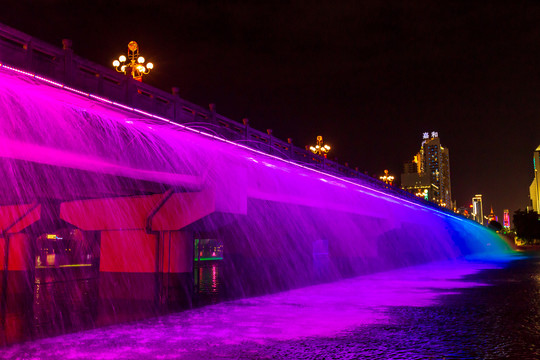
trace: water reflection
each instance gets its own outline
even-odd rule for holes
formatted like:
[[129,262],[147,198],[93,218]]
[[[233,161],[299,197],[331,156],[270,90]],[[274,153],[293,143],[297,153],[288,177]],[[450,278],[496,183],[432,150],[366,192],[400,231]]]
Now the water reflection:
[[194,244],[194,301],[196,305],[200,305],[215,304],[224,298],[222,277],[223,267],[224,246],[222,239],[195,239]]
[[34,331],[41,336],[64,330],[78,330],[91,327],[95,322],[97,311],[98,300],[97,295],[97,279],[86,279],[75,282],[71,281],[57,281],[40,283],[36,282],[34,289],[34,301],[33,305],[34,323]]
[[56,230],[52,233],[47,233],[39,235],[36,240],[35,269],[67,267],[90,267],[97,261],[96,251],[99,255],[99,250],[97,236],[96,232],[84,232],[76,228],[64,228]]
[[[8,356],[23,352],[27,354],[43,354],[50,357],[134,359],[132,358],[187,358],[191,359],[268,357],[277,359],[302,358],[461,358],[497,358],[497,354],[515,358],[533,358],[540,354],[534,346],[520,347],[524,334],[528,334],[528,344],[537,344],[540,339],[539,321],[514,323],[521,315],[530,317],[530,311],[521,312],[516,300],[539,306],[537,297],[540,287],[532,276],[540,273],[540,262],[534,259],[524,260],[527,266],[516,272],[511,258],[484,261],[456,261],[433,264],[376,274],[259,297],[227,302],[140,322],[114,326],[17,345],[5,350]],[[201,279],[208,277],[208,290],[212,291],[214,268],[218,279],[219,267],[209,266]],[[525,332],[517,330],[524,325],[529,327]],[[501,333],[507,343],[501,344]]]
[[203,262],[196,268],[194,276],[197,279],[195,283],[196,288],[195,289],[196,302],[201,305],[208,304],[214,304],[220,301],[223,297],[222,282],[221,278],[222,274],[222,264],[218,261],[206,261],[208,262]]

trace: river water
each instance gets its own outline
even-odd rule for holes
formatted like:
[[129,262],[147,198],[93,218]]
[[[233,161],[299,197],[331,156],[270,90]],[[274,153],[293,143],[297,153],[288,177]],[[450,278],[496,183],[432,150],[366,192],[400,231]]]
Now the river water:
[[225,302],[152,319],[90,330],[17,344],[1,350],[0,355],[8,359],[505,359],[540,359],[540,253],[529,253],[497,258],[480,258],[436,263],[359,277],[265,296]]

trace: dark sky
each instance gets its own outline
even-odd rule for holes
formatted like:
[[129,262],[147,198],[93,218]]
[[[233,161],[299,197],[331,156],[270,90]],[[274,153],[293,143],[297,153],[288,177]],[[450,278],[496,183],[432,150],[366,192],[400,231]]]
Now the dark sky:
[[61,47],[61,38],[72,38],[74,51],[81,56],[107,66],[124,51],[129,40],[137,40],[143,55],[157,67],[144,81],[165,90],[178,85],[182,97],[200,105],[216,103],[218,112],[238,121],[247,116],[252,126],[260,130],[272,128],[276,136],[284,140],[291,136],[299,147],[314,143],[318,134],[334,147],[331,155],[369,172],[379,174],[387,168],[396,175],[419,149],[423,131],[438,131],[443,145],[450,149],[452,192],[459,206],[470,204],[472,195],[482,193],[486,212],[491,204],[501,221],[504,207],[513,211],[528,205],[528,187],[532,179],[532,152],[540,143],[540,3],[536,1],[388,1],[287,1],[277,2],[205,1],[108,1],[9,0],[3,2],[0,22]]

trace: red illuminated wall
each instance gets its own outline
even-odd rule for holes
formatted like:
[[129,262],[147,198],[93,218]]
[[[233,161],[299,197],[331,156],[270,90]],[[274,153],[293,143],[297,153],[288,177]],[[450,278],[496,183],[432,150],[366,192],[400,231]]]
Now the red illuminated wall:
[[156,235],[148,234],[143,230],[123,230],[121,231],[101,231],[101,240],[100,271],[109,272],[130,272],[134,273],[151,272],[155,272],[156,268]]
[[65,202],[61,204],[61,218],[70,223],[84,230],[101,230],[124,229],[145,229],[146,221],[148,215],[154,206],[159,202],[163,195],[158,195],[110,198]]
[[193,237],[190,232],[176,231],[167,231],[162,233],[162,250],[163,268],[159,271],[174,273],[184,273],[191,272],[193,268]]
[[[33,259],[31,259],[30,248],[31,248],[29,239],[27,235],[22,233],[15,234],[10,234],[9,239],[10,237],[9,257],[8,270],[13,271],[18,271],[27,270]],[[0,270],[3,270],[4,266],[4,255],[5,245],[6,239],[1,237],[0,238]]]

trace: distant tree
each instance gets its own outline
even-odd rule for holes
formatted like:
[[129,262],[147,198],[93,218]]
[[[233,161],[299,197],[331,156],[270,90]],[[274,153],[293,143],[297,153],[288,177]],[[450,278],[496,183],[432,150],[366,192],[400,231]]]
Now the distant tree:
[[503,227],[499,222],[495,220],[491,220],[488,225],[489,228],[495,231],[500,231],[504,228]]
[[526,243],[532,243],[536,239],[540,239],[540,223],[538,213],[532,210],[529,211],[517,209],[513,216],[513,220],[516,233],[516,236],[521,239]]

